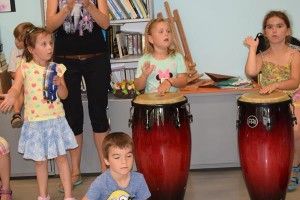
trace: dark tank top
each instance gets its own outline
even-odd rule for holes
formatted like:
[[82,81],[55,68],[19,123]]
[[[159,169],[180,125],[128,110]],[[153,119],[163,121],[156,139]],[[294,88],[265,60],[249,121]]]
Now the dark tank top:
[[[84,28],[76,28],[72,31],[65,31],[66,23],[73,25],[75,20],[75,16],[68,16],[65,21],[54,33],[55,40],[54,51],[56,56],[63,55],[82,55],[98,53],[103,53],[108,51],[103,34],[103,30],[91,17],[89,26],[93,27],[88,30]],[[81,7],[81,13],[77,24],[79,24],[83,21],[82,17],[86,11]],[[87,27],[87,25],[81,27]],[[62,1],[60,0],[60,4]],[[79,25],[76,26],[80,27]]]

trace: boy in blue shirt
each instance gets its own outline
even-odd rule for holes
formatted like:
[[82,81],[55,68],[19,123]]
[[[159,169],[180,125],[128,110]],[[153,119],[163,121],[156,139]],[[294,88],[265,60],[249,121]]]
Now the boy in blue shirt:
[[96,178],[90,186],[83,200],[110,200],[115,199],[140,200],[144,200],[149,199],[151,195],[143,175],[137,172],[132,171],[133,161],[134,161],[133,150],[133,142],[131,138],[126,134],[122,132],[116,132],[110,134],[106,136],[103,142],[102,147],[104,158],[105,163],[109,168],[102,174]]

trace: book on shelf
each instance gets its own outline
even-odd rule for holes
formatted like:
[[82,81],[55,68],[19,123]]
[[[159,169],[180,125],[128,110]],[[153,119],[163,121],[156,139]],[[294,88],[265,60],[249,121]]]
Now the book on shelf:
[[133,0],[129,0],[129,1],[137,16],[137,18],[141,18],[141,16],[140,16],[138,11],[137,8],[136,8],[134,3]]
[[122,16],[122,19],[128,19],[128,18],[125,12],[127,11],[123,10],[121,6],[119,5],[121,5],[119,1],[117,0],[112,0],[112,2],[115,6],[118,11],[119,11]]
[[126,5],[127,9],[129,9],[132,14],[133,18],[132,16],[132,19],[136,19],[138,17],[130,2],[129,0],[123,0],[125,3],[125,7]]
[[125,2],[125,0],[120,0],[120,5],[121,3],[128,14],[129,16],[128,20],[129,19],[134,19],[134,16],[131,9],[129,8],[128,7]]
[[122,81],[124,79],[124,75],[122,75],[122,71],[126,68],[125,67],[124,63],[114,63],[112,64],[111,65],[112,72],[111,75],[111,80],[113,83],[117,83]]
[[142,0],[136,0],[137,3],[139,8],[140,8],[140,9],[142,13],[143,18],[147,18],[148,17],[147,10],[145,6],[146,5],[144,5]]
[[131,0],[133,3],[136,9],[138,14],[140,17],[140,18],[144,18],[139,6],[138,5],[136,0]]
[[120,20],[121,19],[119,15],[118,15],[116,11],[113,7],[110,1],[108,0],[107,2],[110,14],[112,15],[113,20]]
[[113,2],[113,0],[109,0],[107,1],[108,3],[109,8],[115,15],[119,16],[116,18],[119,20],[124,19],[124,17]]
[[118,26],[110,26],[106,31],[106,35],[107,37],[106,42],[107,48],[109,51],[110,55],[110,59],[119,57],[119,53],[117,43],[116,37],[116,33],[120,31],[120,27]]
[[127,52],[128,53],[124,55],[139,55],[143,54],[143,39],[144,35],[142,33],[138,32],[122,31],[122,37],[119,38],[119,39],[124,41],[120,41],[121,43],[121,45],[125,45]]
[[150,1],[153,1],[151,0],[143,0],[145,6],[147,11],[147,15],[149,19],[151,16],[150,17],[150,12],[152,9],[152,5]]
[[125,19],[131,19],[131,16],[126,9],[123,4],[120,0],[114,0],[114,3],[118,5],[117,6],[121,9],[119,10],[122,10],[123,15],[124,13]]
[[124,33],[122,32],[118,32],[117,34],[116,32],[116,37],[118,46],[119,56],[121,58],[127,55],[128,55],[127,45],[127,41]]

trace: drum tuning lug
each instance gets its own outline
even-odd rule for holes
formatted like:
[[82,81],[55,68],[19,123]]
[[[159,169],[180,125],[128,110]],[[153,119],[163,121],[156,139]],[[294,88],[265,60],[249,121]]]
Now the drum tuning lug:
[[188,116],[190,124],[191,123],[193,122],[193,115],[189,113]]
[[128,127],[130,128],[132,125],[132,118],[134,110],[134,109],[132,106],[130,109],[130,117],[128,121]]
[[271,131],[272,128],[271,123],[267,123],[266,127],[267,131]]
[[293,125],[297,125],[297,118],[294,116],[292,116],[292,123]]
[[131,128],[132,124],[132,119],[129,119],[128,122],[128,127]]
[[239,128],[240,126],[240,120],[236,120],[236,128]]
[[149,124],[146,124],[145,127],[147,131],[150,131],[151,127]]
[[180,122],[180,118],[178,117],[180,117],[179,110],[180,109],[176,108],[176,112],[174,117],[174,121],[176,126],[176,128],[180,128],[181,126]]

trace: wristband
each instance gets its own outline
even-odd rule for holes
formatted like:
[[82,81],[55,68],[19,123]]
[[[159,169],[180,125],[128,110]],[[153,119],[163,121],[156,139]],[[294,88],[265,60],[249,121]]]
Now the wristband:
[[169,81],[170,86],[173,86],[170,80],[169,79],[165,79],[168,83]]

